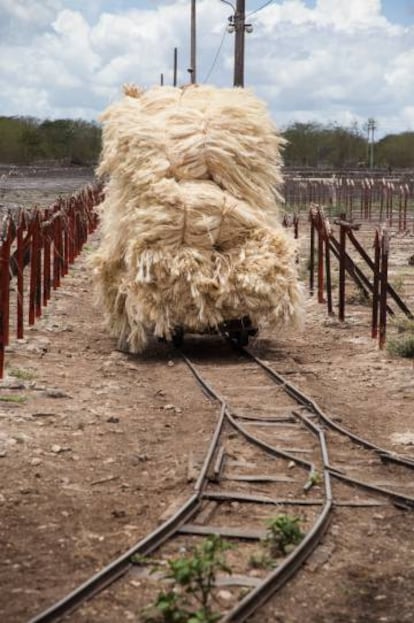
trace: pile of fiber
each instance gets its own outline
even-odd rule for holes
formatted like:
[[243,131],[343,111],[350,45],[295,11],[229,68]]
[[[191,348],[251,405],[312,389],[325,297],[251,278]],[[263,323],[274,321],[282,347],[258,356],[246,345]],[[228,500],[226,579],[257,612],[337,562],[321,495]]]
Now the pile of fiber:
[[100,298],[112,334],[132,352],[140,352],[151,334],[169,339],[178,327],[194,332],[217,328],[223,321],[249,316],[256,327],[277,326],[284,322],[297,320],[300,314],[301,298],[296,272],[294,242],[279,223],[278,212],[282,139],[278,134],[263,103],[248,91],[241,89],[220,89],[208,86],[192,86],[183,88],[157,87],[144,92],[135,87],[125,87],[125,98],[107,108],[103,115],[103,148],[98,174],[109,176],[101,217],[103,230],[102,242],[92,260]]

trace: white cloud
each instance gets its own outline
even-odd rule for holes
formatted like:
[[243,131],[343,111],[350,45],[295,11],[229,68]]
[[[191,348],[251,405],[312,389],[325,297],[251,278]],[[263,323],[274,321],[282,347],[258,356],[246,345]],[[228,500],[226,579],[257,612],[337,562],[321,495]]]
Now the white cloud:
[[[41,116],[85,116],[96,119],[102,109],[119,94],[122,83],[132,81],[145,86],[158,82],[162,71],[167,83],[171,83],[173,48],[178,47],[180,83],[188,82],[189,48],[189,0],[127,2],[123,0],[91,0],[83,10],[80,0],[0,0],[0,28],[3,36],[0,45],[0,102],[2,114],[31,114]],[[268,101],[276,121],[282,126],[296,120],[337,121],[341,123],[362,122],[369,116],[376,117],[380,129],[400,131],[413,124],[414,27],[391,24],[382,13],[380,0],[317,0],[312,7],[303,0],[279,0],[248,18],[254,24],[254,32],[246,37],[246,82]],[[198,80],[203,81],[217,52],[231,8],[217,0],[197,0]],[[233,35],[227,34],[210,79],[218,85],[232,85]]]

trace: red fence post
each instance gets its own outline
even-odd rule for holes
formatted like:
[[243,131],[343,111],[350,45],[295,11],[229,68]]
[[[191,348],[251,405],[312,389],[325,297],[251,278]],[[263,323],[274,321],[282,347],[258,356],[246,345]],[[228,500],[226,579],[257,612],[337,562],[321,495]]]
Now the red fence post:
[[57,211],[54,216],[53,229],[53,289],[56,290],[60,286],[61,266],[62,262],[61,249],[61,216],[60,211]]
[[380,302],[379,325],[379,348],[383,349],[386,339],[387,313],[387,299],[388,277],[388,266],[389,244],[389,239],[388,232],[385,228],[381,237],[381,255],[380,278]]
[[310,225],[310,246],[309,269],[309,283],[310,295],[313,296],[314,292],[314,267],[315,245],[315,231],[314,216],[311,208],[309,213]]
[[339,282],[339,320],[344,322],[345,316],[345,273],[346,251],[346,231],[344,225],[340,224],[340,251]]
[[44,252],[43,261],[43,305],[47,306],[48,301],[50,298],[50,289],[51,267],[51,242],[50,231],[51,227],[49,217],[49,212],[47,209],[45,212],[45,220],[43,224],[43,248]]
[[23,233],[26,228],[26,219],[23,211],[19,216],[17,231],[16,269],[17,271],[17,304],[16,308],[17,318],[16,320],[17,324],[17,339],[23,339],[24,335],[24,250],[25,252],[24,246]]
[[378,228],[376,230],[374,244],[374,255],[373,278],[372,308],[372,315],[371,334],[372,338],[376,338],[378,334],[378,317],[379,295],[380,271],[380,238]]
[[12,238],[12,225],[10,217],[6,217],[7,219],[5,226],[6,228],[5,235],[0,246],[0,292],[1,296],[0,305],[0,378],[3,378],[5,348],[8,344],[9,336],[9,315],[10,293],[10,273],[9,269],[10,259],[10,250]]
[[30,224],[32,245],[31,246],[30,278],[29,295],[29,325],[31,326],[34,324],[38,309],[37,303],[38,297],[39,275],[40,268],[39,263],[39,249],[40,245],[39,226],[39,216],[37,208]]
[[324,240],[322,220],[320,209],[318,209],[317,220],[318,244],[318,303],[325,303],[324,294]]

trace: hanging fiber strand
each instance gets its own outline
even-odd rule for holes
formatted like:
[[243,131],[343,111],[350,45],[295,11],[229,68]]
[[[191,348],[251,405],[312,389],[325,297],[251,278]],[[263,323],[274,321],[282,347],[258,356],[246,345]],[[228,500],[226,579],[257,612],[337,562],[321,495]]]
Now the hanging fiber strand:
[[248,315],[255,326],[276,328],[285,323],[297,323],[301,316],[302,298],[295,265],[295,243],[279,223],[278,206],[281,202],[281,149],[284,143],[271,120],[265,105],[248,90],[193,85],[185,88],[157,87],[144,91],[134,86],[124,86],[124,97],[103,112],[103,146],[98,174],[109,178],[101,210],[102,242],[91,259],[100,303],[112,335],[131,352],[141,352],[150,335],[170,339],[178,327],[191,332],[214,330],[223,322]]

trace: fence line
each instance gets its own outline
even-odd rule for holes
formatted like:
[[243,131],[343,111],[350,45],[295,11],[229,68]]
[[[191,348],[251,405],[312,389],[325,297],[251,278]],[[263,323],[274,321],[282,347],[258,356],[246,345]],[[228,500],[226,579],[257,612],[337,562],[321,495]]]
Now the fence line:
[[11,286],[12,279],[16,279],[16,292],[14,309],[16,314],[15,326],[17,339],[24,338],[24,309],[28,308],[27,320],[30,327],[42,315],[42,306],[47,306],[52,290],[56,290],[81,250],[88,237],[97,227],[98,219],[95,207],[103,199],[102,186],[96,185],[86,187],[74,195],[66,199],[60,198],[52,205],[46,209],[19,210],[13,213],[9,211],[3,218],[0,231],[0,378],[3,378],[5,354],[5,349],[10,340]]
[[343,177],[321,178],[307,178],[286,176],[284,187],[284,192],[286,207],[289,211],[302,212],[308,212],[312,204],[325,205],[331,215],[343,213],[349,221],[354,217],[380,223],[385,222],[391,228],[397,228],[399,232],[414,232],[414,181],[401,178],[347,178]]
[[[331,255],[337,258],[339,265],[338,313],[339,321],[345,321],[345,287],[346,273],[355,282],[358,287],[371,302],[372,311],[371,316],[371,334],[373,338],[378,337],[380,349],[384,348],[386,337],[387,315],[395,315],[393,309],[389,303],[390,299],[408,318],[414,318],[413,314],[388,281],[389,233],[388,228],[384,225],[376,228],[374,243],[374,260],[371,259],[355,236],[355,231],[359,230],[360,224],[353,223],[342,218],[334,221],[339,227],[339,240],[335,237],[329,221],[321,207],[312,203],[309,210],[310,232],[309,289],[312,296],[315,291],[315,271],[317,275],[317,294],[319,303],[327,303],[327,310],[330,315],[334,316],[332,298],[331,263]],[[346,241],[350,242],[369,270],[368,276],[354,261],[347,251]]]

